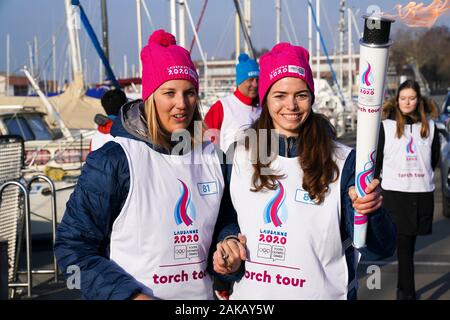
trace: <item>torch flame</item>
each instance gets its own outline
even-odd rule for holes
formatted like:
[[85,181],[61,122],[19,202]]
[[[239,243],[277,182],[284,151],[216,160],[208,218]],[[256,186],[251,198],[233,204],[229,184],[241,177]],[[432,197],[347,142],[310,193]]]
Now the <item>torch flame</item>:
[[404,6],[397,4],[395,7],[397,11],[397,15],[388,15],[394,18],[398,18],[404,22],[407,26],[412,27],[432,27],[436,21],[439,17],[450,9],[450,5],[449,0],[442,1],[440,0],[434,0],[430,5],[426,6],[422,3],[410,2]]

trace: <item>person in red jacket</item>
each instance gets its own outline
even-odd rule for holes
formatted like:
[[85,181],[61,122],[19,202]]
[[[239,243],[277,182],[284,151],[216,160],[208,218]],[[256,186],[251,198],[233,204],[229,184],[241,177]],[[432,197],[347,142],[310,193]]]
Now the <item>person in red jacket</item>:
[[125,94],[122,90],[118,89],[114,89],[108,91],[102,96],[101,101],[102,106],[106,112],[107,116],[101,114],[97,114],[94,119],[95,122],[98,126],[98,130],[94,135],[91,141],[90,147],[90,151],[94,151],[100,148],[107,142],[114,138],[110,135],[110,132],[113,122],[116,118],[120,110],[121,106],[127,102],[127,98]]
[[205,116],[205,122],[209,129],[215,129],[219,132],[212,134],[211,140],[220,146],[220,149],[226,152],[231,144],[237,140],[237,136],[239,132],[251,126],[259,117],[261,110],[258,104],[258,89],[259,67],[256,61],[249,58],[248,54],[242,53],[239,57],[239,62],[236,66],[236,80],[237,88],[234,94],[222,98],[213,104]]

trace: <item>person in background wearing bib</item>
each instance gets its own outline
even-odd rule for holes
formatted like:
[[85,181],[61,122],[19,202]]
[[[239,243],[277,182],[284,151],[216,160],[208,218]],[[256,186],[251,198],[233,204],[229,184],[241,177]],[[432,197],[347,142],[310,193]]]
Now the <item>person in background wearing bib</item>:
[[[258,103],[258,89],[259,67],[257,62],[249,57],[246,53],[241,53],[238,58],[238,63],[236,66],[236,82],[237,88],[233,94],[222,98],[212,105],[205,116],[205,122],[209,130],[210,139],[219,146],[219,147],[225,153],[233,143],[238,140],[239,134],[250,127],[259,117],[261,109]],[[221,281],[219,277],[215,277],[213,286],[216,298],[221,299],[221,294],[227,297],[230,287],[229,282]]]
[[102,147],[107,142],[112,140],[113,138],[110,133],[112,127],[113,121],[115,121],[122,105],[123,105],[128,101],[126,95],[122,90],[118,89],[113,89],[108,91],[102,96],[101,101],[102,106],[105,111],[107,115],[99,114],[95,116],[94,120],[98,126],[97,131],[93,136],[90,143],[90,152],[94,151]]
[[400,85],[397,91],[396,97],[387,102],[383,107],[383,120],[380,129],[375,175],[377,177],[381,176],[382,194],[384,198],[384,204],[391,214],[397,226],[398,233],[397,238],[398,271],[397,294],[397,300],[416,300],[414,277],[414,258],[415,244],[417,235],[426,235],[431,234],[432,228],[434,205],[434,170],[439,162],[440,152],[440,144],[437,130],[432,119],[438,117],[438,111],[433,102],[421,95],[418,83],[408,79]]
[[236,66],[236,91],[231,95],[222,98],[212,105],[205,116],[205,123],[211,131],[215,129],[216,133],[211,135],[211,140],[219,144],[220,149],[225,153],[233,142],[238,139],[239,133],[250,127],[259,117],[261,110],[258,104],[258,86],[259,68],[257,62],[249,57],[246,53],[241,53],[238,58],[239,62]]
[[[279,43],[260,58],[260,77],[259,96],[262,107],[261,116],[247,135],[259,137],[257,143],[249,139],[236,145],[230,177],[230,192],[233,206],[237,213],[240,230],[247,238],[247,259],[245,263],[245,275],[234,284],[230,299],[356,299],[357,281],[356,269],[359,258],[358,252],[352,247],[354,210],[368,215],[367,247],[362,250],[373,260],[392,256],[395,250],[395,227],[389,215],[382,206],[382,199],[377,188],[379,181],[373,180],[365,191],[369,194],[362,198],[358,198],[354,189],[355,171],[355,151],[335,141],[334,129],[326,117],[313,112],[314,86],[307,49],[287,43]],[[219,242],[213,259],[216,272],[223,273],[223,252],[233,252]],[[274,135],[264,141],[260,140],[265,131]]]
[[[162,30],[157,30],[150,36],[148,44],[140,51],[143,68],[142,81],[142,99],[127,103],[122,107],[118,120],[114,122],[111,133],[115,139],[89,155],[75,189],[68,202],[66,211],[58,230],[54,249],[58,262],[66,276],[71,276],[74,270],[79,270],[82,296],[87,299],[213,299],[212,281],[206,269],[211,247],[215,248],[215,239],[225,240],[236,253],[231,252],[228,257],[230,278],[242,276],[244,270],[240,260],[245,259],[245,240],[241,237],[235,237],[238,241],[226,238],[238,234],[235,213],[227,207],[229,193],[224,183],[222,166],[213,144],[209,141],[204,143],[194,135],[194,127],[201,122],[198,93],[199,86],[197,73],[188,51],[177,45],[174,36]],[[189,135],[180,149],[178,133]]]

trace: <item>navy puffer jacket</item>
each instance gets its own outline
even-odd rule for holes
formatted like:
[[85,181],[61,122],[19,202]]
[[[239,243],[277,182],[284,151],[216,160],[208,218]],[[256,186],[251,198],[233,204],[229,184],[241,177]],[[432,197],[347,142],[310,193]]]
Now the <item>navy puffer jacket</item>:
[[[66,276],[71,276],[70,272],[65,274],[70,266],[77,266],[80,270],[81,290],[83,299],[127,299],[142,291],[141,285],[130,275],[113,261],[109,259],[109,248],[112,225],[119,214],[128,194],[130,179],[128,163],[125,153],[120,145],[114,142],[109,142],[101,148],[89,154],[75,189],[68,202],[64,216],[57,230],[57,235],[54,251],[59,265],[62,271]],[[147,128],[142,116],[144,104],[140,99],[129,103],[122,107],[120,118],[114,122],[111,132],[112,136],[117,136],[140,140],[146,142],[149,147],[159,152],[167,152],[153,145],[147,137]],[[215,249],[215,242],[221,240],[228,235],[232,234],[236,235],[239,231],[236,220],[236,214],[229,199],[229,191],[225,187],[211,247],[211,251]],[[241,277],[245,269],[241,268],[240,272],[233,276],[223,278],[233,280]],[[222,165],[224,176],[226,167]]]

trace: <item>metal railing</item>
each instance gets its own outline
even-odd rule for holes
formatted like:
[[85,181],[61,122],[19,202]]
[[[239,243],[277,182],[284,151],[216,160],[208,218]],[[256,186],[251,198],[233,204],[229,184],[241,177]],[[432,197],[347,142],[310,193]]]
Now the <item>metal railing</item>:
[[20,183],[16,181],[5,181],[0,187],[0,199],[5,189],[9,186],[16,186],[21,190],[24,195],[25,207],[25,229],[26,251],[26,257],[27,259],[26,264],[26,268],[27,282],[19,282],[9,283],[9,288],[23,287],[27,287],[27,296],[31,298],[32,284],[32,271],[31,267],[32,263],[31,252],[31,239],[30,216],[30,206],[29,193],[26,187]]
[[[51,204],[52,226],[52,247],[54,246],[56,239],[57,218],[57,214],[56,189],[54,184],[52,180],[48,176],[42,175],[38,175],[33,177],[28,181],[27,186],[27,190],[31,190],[31,186],[35,181],[42,180],[46,181],[49,184],[51,193]],[[53,253],[53,270],[39,269],[33,269],[31,274],[54,274],[54,283],[58,282],[58,267],[55,255]],[[24,272],[19,272],[17,273],[21,274]]]
[[7,300],[8,298],[8,289],[9,291],[8,284],[8,240],[0,237],[0,300]]
[[[8,186],[13,185],[19,188],[23,192],[25,201],[25,230],[26,252],[26,270],[21,270],[17,271],[17,274],[26,274],[27,280],[26,282],[19,282],[9,283],[7,287],[15,289],[17,287],[27,287],[27,296],[31,298],[32,292],[32,274],[53,274],[55,283],[58,282],[58,277],[59,271],[55,255],[53,253],[53,269],[32,269],[32,262],[31,233],[30,202],[29,191],[34,181],[43,180],[48,183],[50,187],[51,197],[52,230],[52,241],[53,247],[56,240],[57,217],[56,194],[56,189],[52,180],[48,177],[44,175],[38,175],[33,177],[28,181],[26,186],[16,181],[7,181],[0,186],[0,201],[3,192]],[[12,298],[16,292],[13,289]]]

